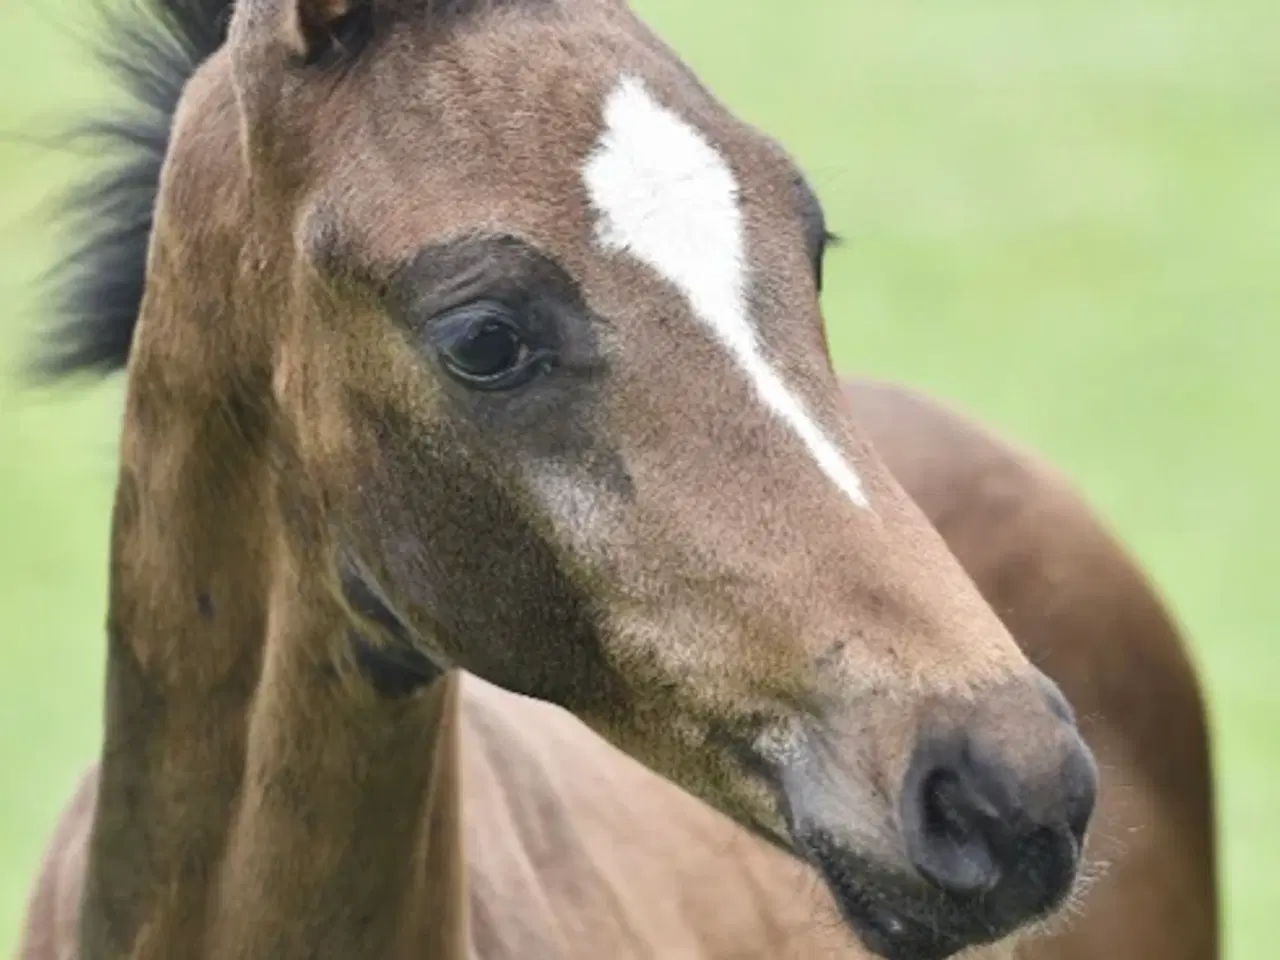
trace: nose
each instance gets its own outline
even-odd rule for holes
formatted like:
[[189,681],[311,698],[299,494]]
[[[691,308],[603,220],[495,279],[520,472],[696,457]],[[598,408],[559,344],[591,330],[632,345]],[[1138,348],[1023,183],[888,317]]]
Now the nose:
[[1034,775],[1024,774],[964,733],[926,740],[917,749],[904,780],[900,814],[906,850],[913,866],[930,883],[959,898],[983,897],[986,908],[1007,918],[1035,916],[1049,911],[1069,893],[1075,877],[1087,828],[1096,802],[1097,774],[1092,755],[1071,725],[1065,725],[1059,762],[1051,769],[1040,768]]

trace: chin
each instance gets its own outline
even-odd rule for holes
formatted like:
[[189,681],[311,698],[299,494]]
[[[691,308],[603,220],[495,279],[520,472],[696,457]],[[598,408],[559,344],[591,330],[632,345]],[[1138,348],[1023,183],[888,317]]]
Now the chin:
[[870,952],[887,960],[943,960],[973,948],[1008,941],[1023,929],[1049,917],[1066,901],[1071,885],[1069,879],[1048,886],[1013,875],[980,896],[959,897],[937,889],[917,877],[886,869],[820,841],[805,843],[804,855],[820,870],[846,922]]

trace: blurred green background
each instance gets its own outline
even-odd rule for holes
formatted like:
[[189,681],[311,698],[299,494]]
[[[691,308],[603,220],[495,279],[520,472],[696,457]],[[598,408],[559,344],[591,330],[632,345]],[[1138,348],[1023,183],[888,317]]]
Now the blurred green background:
[[[733,108],[786,143],[820,188],[832,226],[849,241],[828,263],[827,314],[839,367],[910,381],[952,401],[1048,456],[1073,477],[1152,573],[1193,638],[1211,696],[1219,762],[1229,956],[1241,960],[1275,955],[1265,944],[1280,901],[1280,698],[1279,587],[1280,248],[1280,5],[1273,0],[958,0],[926,5],[837,0],[643,0],[637,6]],[[42,317],[33,283],[51,255],[47,198],[84,161],[23,142],[55,129],[57,119],[109,95],[81,52],[93,21],[83,0],[5,0],[0,63],[0,266],[2,374],[0,384],[0,953],[12,942],[39,852],[76,776],[95,752],[99,730],[105,547],[119,400],[119,384],[32,391],[16,376],[31,329]]]

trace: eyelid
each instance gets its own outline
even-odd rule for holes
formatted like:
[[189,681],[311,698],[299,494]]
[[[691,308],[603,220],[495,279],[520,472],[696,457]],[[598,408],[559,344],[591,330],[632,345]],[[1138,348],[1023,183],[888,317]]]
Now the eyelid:
[[486,280],[483,274],[478,270],[470,274],[462,274],[450,282],[434,287],[428,292],[419,292],[412,304],[413,313],[430,320],[476,304],[492,303],[509,313],[518,313],[527,306],[528,296],[515,284],[496,284]]
[[515,296],[507,295],[507,291],[490,288],[484,295],[467,298],[448,306],[438,307],[434,301],[430,310],[419,307],[414,322],[421,335],[433,340],[443,335],[457,323],[469,323],[480,313],[489,313],[495,321],[514,330],[532,351],[555,352],[563,346],[555,316],[525,292],[517,290]]

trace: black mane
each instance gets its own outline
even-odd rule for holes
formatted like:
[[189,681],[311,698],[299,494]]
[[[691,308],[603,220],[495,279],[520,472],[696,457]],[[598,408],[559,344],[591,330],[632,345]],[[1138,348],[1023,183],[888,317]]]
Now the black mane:
[[106,34],[94,54],[126,99],[112,114],[87,120],[69,131],[72,140],[84,140],[94,148],[96,170],[72,187],[61,203],[70,248],[51,273],[56,321],[40,363],[43,372],[54,377],[83,371],[110,374],[126,365],[143,295],[147,251],[162,164],[167,150],[173,118],[182,89],[197,67],[223,44],[234,0],[131,0],[104,13]]

